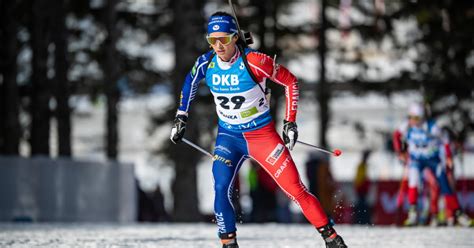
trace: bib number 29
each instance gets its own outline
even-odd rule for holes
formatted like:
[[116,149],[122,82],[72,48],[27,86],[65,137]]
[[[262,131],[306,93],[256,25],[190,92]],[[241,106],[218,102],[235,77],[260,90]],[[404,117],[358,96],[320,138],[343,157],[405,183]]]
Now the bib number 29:
[[240,109],[242,105],[245,101],[245,97],[241,96],[234,96],[230,98],[230,99],[224,96],[220,96],[216,99],[220,101],[220,106],[225,109],[230,109],[230,103],[234,104],[233,109]]

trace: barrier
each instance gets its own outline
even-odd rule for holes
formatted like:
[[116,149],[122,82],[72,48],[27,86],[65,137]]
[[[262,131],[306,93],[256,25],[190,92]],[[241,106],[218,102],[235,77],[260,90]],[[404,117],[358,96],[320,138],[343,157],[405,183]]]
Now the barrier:
[[[377,194],[376,201],[374,206],[373,221],[376,224],[381,224],[383,225],[399,223],[400,219],[404,219],[408,208],[408,204],[406,200],[401,213],[398,213],[397,206],[397,198],[399,185],[399,181],[379,181],[377,184]],[[456,181],[457,185],[456,186],[458,198],[461,206],[466,213],[472,217],[474,216],[474,179],[465,179]],[[440,199],[442,202],[443,198],[441,195]]]
[[78,161],[66,159],[52,159],[44,157],[27,158],[13,157],[0,157],[0,221],[36,221],[40,222],[59,221],[90,222],[128,222],[136,220],[136,186],[133,165],[113,162],[102,163]]
[[[408,203],[406,199],[401,210],[397,209],[397,199],[400,182],[395,180],[379,181],[371,182],[371,191],[375,194],[365,196],[371,199],[368,202],[368,211],[370,222],[377,225],[384,225],[401,224],[407,215],[408,207]],[[334,198],[336,205],[335,209],[330,213],[332,217],[337,223],[358,224],[357,216],[359,215],[357,208],[357,197],[352,182],[339,182],[338,191]],[[471,218],[474,218],[474,179],[457,180],[456,188],[459,201],[462,208]],[[440,197],[440,206],[443,206],[443,197]]]

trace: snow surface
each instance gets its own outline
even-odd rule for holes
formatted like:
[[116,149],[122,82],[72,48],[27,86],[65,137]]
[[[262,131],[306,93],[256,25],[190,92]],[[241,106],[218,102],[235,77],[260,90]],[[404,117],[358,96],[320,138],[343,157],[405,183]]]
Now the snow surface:
[[[160,223],[158,224],[130,224],[126,225],[110,224],[0,224],[0,247],[101,247],[166,247],[170,248],[193,247],[220,247],[216,234],[216,226],[212,224],[166,224]],[[421,227],[409,228],[337,225],[336,229],[350,248],[368,248],[373,247],[396,248],[438,248],[453,247],[466,248],[474,246],[474,229],[456,227],[448,228],[437,228]],[[240,247],[291,248],[307,248],[324,247],[324,243],[312,226],[305,224],[239,224],[238,238]]]

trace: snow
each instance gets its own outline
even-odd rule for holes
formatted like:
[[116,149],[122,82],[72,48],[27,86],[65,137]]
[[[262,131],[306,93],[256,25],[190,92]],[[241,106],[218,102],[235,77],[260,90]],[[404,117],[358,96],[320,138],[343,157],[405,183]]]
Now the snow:
[[175,65],[174,44],[170,38],[161,38],[150,42],[148,35],[145,31],[137,29],[133,29],[130,27],[125,27],[121,38],[117,43],[117,49],[132,58],[138,57],[139,58],[146,58],[145,67],[147,69],[159,72],[168,72],[172,70]]
[[467,68],[473,68],[474,66],[474,51],[471,51],[468,57],[466,58],[466,62]]
[[[52,223],[48,224],[0,224],[0,247],[15,247],[19,248],[40,247],[169,247],[221,247],[216,235],[217,227],[213,224],[200,223],[196,224],[170,224],[166,223],[152,224],[129,224],[125,225],[111,224],[71,224]],[[421,227],[409,228],[336,225],[337,232],[344,238],[347,245],[352,248],[362,247],[407,248],[442,248],[446,247],[469,248],[474,244],[474,229],[456,227],[448,228],[437,228]],[[305,224],[242,224],[238,225],[238,239],[240,247],[264,248],[305,248],[324,247],[324,243],[312,226]]]
[[153,69],[157,71],[171,71],[174,67],[175,60],[175,56],[173,52],[174,50],[174,45],[171,40],[165,40],[158,43],[154,43],[150,45],[143,50],[144,54],[149,54],[152,61],[151,64],[147,64],[147,68]]
[[[303,79],[309,82],[313,82],[319,79],[319,75],[316,73],[319,72],[315,69],[319,68],[319,63],[318,56],[315,54],[306,54],[301,56],[294,60],[290,60],[287,65],[289,70],[293,72],[299,79]],[[308,68],[314,68],[314,70],[308,70]]]
[[278,15],[277,22],[282,25],[290,27],[296,27],[310,23],[314,25],[319,17],[319,10],[318,5],[312,2],[306,1],[296,1],[287,6],[284,11]]
[[150,0],[126,0],[128,1],[123,1],[118,4],[118,9],[125,11],[129,11],[128,12],[141,14],[148,15],[157,14],[155,13],[159,12],[161,6],[157,6],[157,5],[156,1]]
[[106,34],[97,21],[95,21],[92,15],[88,15],[80,19],[72,15],[68,15],[66,18],[66,25],[68,29],[81,31],[81,36],[76,40],[69,40],[68,49],[70,52],[74,52],[82,50],[88,50],[97,51],[101,46],[106,37]]
[[395,37],[398,43],[404,45],[409,44],[413,44],[413,42],[421,38],[421,34],[419,29],[418,27],[418,23],[415,17],[410,17],[412,18],[408,18],[397,20],[393,20],[394,34]]

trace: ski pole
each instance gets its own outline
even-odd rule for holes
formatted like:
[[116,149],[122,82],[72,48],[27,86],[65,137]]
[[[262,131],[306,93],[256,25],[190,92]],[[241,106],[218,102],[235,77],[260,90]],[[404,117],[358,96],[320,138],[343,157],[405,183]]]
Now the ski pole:
[[297,142],[301,144],[312,148],[322,152],[336,156],[340,156],[342,153],[342,151],[338,149],[333,150],[335,151],[330,151],[326,149],[310,144],[297,140]]
[[232,166],[231,160],[225,159],[224,157],[217,155],[217,154],[213,156],[213,155],[204,149],[190,141],[185,138],[182,138],[182,141],[209,157],[214,161],[220,161],[224,163],[228,166]]
[[197,150],[213,159],[214,159],[214,156],[210,153],[204,149],[190,141],[185,138],[182,138],[182,141],[189,145]]

